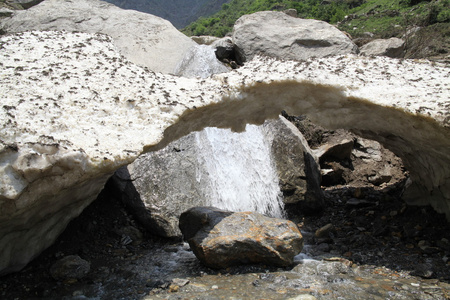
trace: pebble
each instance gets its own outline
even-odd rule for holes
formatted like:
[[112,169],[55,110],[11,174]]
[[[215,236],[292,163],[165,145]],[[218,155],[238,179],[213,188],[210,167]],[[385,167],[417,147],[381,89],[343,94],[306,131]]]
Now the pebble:
[[173,280],[172,278],[172,283],[181,287],[185,286],[186,285],[191,281],[187,279],[178,278],[174,278]]
[[333,224],[330,223],[322,227],[317,230],[316,229],[315,236],[317,238],[321,238],[328,237],[331,232],[334,231],[334,227]]

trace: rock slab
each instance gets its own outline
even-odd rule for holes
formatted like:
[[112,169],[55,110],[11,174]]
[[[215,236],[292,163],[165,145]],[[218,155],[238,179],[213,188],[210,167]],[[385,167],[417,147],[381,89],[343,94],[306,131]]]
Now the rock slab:
[[212,207],[194,207],[180,215],[180,228],[184,236],[197,258],[208,267],[220,269],[234,265],[259,263],[278,266],[288,266],[292,264],[295,256],[300,253],[303,247],[303,237],[295,224],[290,221],[266,217],[258,213],[246,212],[236,213],[222,210]]

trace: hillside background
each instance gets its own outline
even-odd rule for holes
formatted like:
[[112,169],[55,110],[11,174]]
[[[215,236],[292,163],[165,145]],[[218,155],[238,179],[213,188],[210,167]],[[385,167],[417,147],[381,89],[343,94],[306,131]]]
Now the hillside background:
[[152,14],[163,18],[170,21],[176,28],[180,29],[186,26],[200,17],[206,17],[220,10],[223,4],[231,0],[151,0],[104,0],[124,9],[132,9]]
[[351,35],[356,43],[360,46],[376,38],[383,38],[398,37],[406,40],[406,58],[413,58],[447,58],[450,51],[450,0],[317,0],[233,0],[222,5],[222,9],[209,17],[202,17],[181,30],[188,35],[210,35],[221,37],[231,33],[234,22],[242,15],[264,10],[283,11],[289,9],[296,9],[300,18],[310,18],[325,21],[335,25],[341,30]]
[[243,15],[265,10],[282,11],[289,9],[296,9],[300,18],[310,18],[325,21],[335,25],[352,36],[356,44],[360,46],[376,38],[383,38],[398,37],[406,40],[406,49],[405,58],[429,58],[448,59],[450,51],[450,0],[174,0],[170,1],[162,0],[105,0],[122,8],[138,10],[156,15],[168,20],[184,33],[189,36],[207,35],[221,37],[231,34],[232,29],[236,20]]
[[[350,35],[359,47],[376,38],[384,38],[397,37],[405,40],[405,58],[424,58],[444,60],[450,63],[450,0],[170,0],[105,0],[124,9],[132,9],[156,15],[168,20],[184,33],[189,36],[207,35],[221,37],[231,34],[233,26],[236,20],[243,15],[265,10],[282,11],[289,9],[296,9],[299,18],[310,18],[329,22]],[[43,0],[32,0],[26,3],[13,2],[6,0],[0,0],[0,8],[5,7],[11,9],[25,9]],[[7,17],[8,13],[0,16]]]

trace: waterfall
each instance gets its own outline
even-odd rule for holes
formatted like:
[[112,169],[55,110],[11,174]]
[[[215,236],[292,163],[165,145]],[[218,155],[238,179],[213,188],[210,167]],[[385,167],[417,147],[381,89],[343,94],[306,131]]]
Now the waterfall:
[[[233,133],[230,129],[207,128],[200,132],[195,133],[198,164],[196,171],[197,180],[200,186],[200,190],[209,205],[232,211],[255,211],[270,216],[280,218],[284,217],[284,206],[279,185],[279,180],[271,156],[270,147],[263,134],[260,127],[248,124],[244,133]],[[212,47],[204,45],[199,45],[191,48],[183,59],[177,65],[175,74],[187,77],[200,77],[205,78],[214,74],[228,72],[228,68],[218,61]]]
[[280,218],[284,217],[284,208],[277,175],[274,164],[271,158],[270,148],[259,126],[247,125],[245,133],[233,133],[230,129],[207,128],[200,132],[196,133],[196,145],[198,149],[198,157],[197,180],[202,187],[205,198],[209,200],[212,206],[232,211],[255,211],[270,216]]

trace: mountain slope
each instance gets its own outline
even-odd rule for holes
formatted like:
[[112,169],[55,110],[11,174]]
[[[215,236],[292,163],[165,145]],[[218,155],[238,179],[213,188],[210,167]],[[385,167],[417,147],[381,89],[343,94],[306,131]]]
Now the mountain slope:
[[220,10],[221,6],[230,0],[173,0],[169,1],[161,0],[105,0],[108,2],[125,9],[131,9],[156,15],[168,20],[177,28],[182,28],[199,18],[201,16],[208,16]]
[[407,32],[413,31],[417,32],[414,38],[406,37],[408,46],[412,47],[409,52],[408,57],[446,56],[450,51],[450,0],[306,0],[234,0],[222,5],[222,9],[211,17],[199,19],[182,30],[187,35],[212,35],[220,37],[230,33],[236,20],[243,15],[265,10],[276,10],[297,9],[298,17],[322,20],[336,25],[339,29],[348,33],[355,38],[361,38],[363,43],[375,38],[404,37]]

